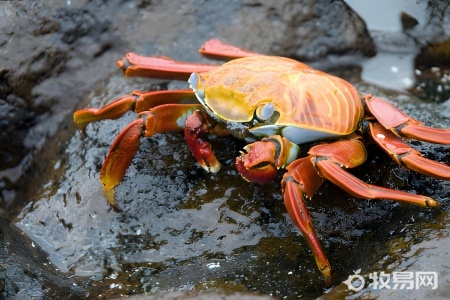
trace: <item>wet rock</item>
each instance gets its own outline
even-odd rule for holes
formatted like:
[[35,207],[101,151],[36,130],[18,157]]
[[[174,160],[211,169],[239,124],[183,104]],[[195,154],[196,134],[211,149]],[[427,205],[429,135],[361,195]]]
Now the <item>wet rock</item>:
[[[344,282],[320,298],[324,300],[341,298],[352,299],[369,299],[378,298],[389,299],[393,298],[398,299],[446,299],[450,284],[449,267],[441,260],[449,257],[448,248],[450,244],[449,232],[450,216],[449,211],[447,210],[436,215],[434,220],[428,220],[427,224],[422,224],[413,219],[410,223],[405,224],[406,227],[417,227],[412,234],[405,230],[400,235],[392,236],[386,255],[372,265],[360,270],[361,287],[356,280],[348,284]],[[354,271],[358,270],[356,266]]]
[[415,75],[416,83],[411,91],[426,101],[436,102],[441,103],[450,100],[450,10],[449,6],[440,1],[429,1],[427,7],[427,22],[423,29],[413,29],[405,31],[416,38],[420,44],[420,51],[415,60]]
[[[0,146],[0,187],[2,191],[0,198],[1,207],[7,211],[16,205],[22,189],[18,188],[22,184],[30,184],[35,176],[34,169],[42,168],[41,163],[34,163],[35,154],[41,154],[45,143],[70,122],[69,114],[76,106],[82,95],[107,72],[106,64],[102,65],[98,50],[111,33],[103,34],[106,24],[100,18],[94,18],[89,22],[79,17],[81,8],[68,8],[63,1],[50,1],[45,3],[31,2],[5,2],[1,4],[0,26],[2,30],[0,52],[2,90],[0,104],[1,123]],[[88,41],[97,40],[91,51],[85,47]],[[81,64],[94,63],[91,67],[80,69]],[[104,28],[101,33],[91,28]],[[59,151],[54,146],[51,151]],[[83,27],[78,25],[83,21]],[[27,178],[22,177],[26,172]],[[77,32],[72,32],[75,27]]]
[[[19,216],[18,226],[38,245],[50,254],[49,260],[59,271],[94,280],[96,288],[89,291],[115,296],[140,293],[163,295],[171,291],[221,289],[250,291],[254,290],[275,296],[300,296],[317,297],[323,292],[323,283],[305,242],[286,215],[278,181],[263,187],[250,185],[238,176],[232,162],[242,145],[235,139],[212,139],[213,144],[223,165],[222,171],[216,175],[206,174],[198,168],[184,143],[181,133],[165,134],[142,140],[140,149],[121,184],[116,189],[116,196],[122,212],[114,213],[105,199],[98,176],[102,161],[114,136],[136,116],[128,114],[117,121],[108,120],[89,125],[84,136],[79,131],[70,139],[65,152],[52,167],[56,170],[62,169],[61,177],[49,180],[36,196],[38,200],[28,205]],[[358,266],[374,263],[386,254],[383,250],[378,253],[372,249],[387,249],[392,237],[403,232],[417,215],[424,214],[419,222],[432,222],[438,212],[403,206],[385,201],[372,203],[354,199],[330,184],[326,184],[309,204],[312,217],[334,267],[336,282],[340,282]],[[365,181],[389,187],[410,189],[443,200],[449,192],[448,184],[400,169],[375,148],[369,148],[370,161],[352,172]],[[146,85],[149,89],[165,88],[159,81],[139,80],[124,81],[120,73],[115,73],[105,82],[104,89],[92,94],[92,106],[100,106],[116,95]],[[401,108],[425,121],[445,125],[448,112],[443,106],[438,114],[434,113],[434,105],[421,106],[421,114],[416,113],[418,105],[415,98],[397,96],[393,98]],[[418,148],[439,161],[449,163],[448,152],[418,143]],[[389,97],[380,90],[360,83],[360,91]]]
[[[319,1],[310,0],[301,2],[297,1],[263,1],[245,0],[239,11],[237,22],[224,29],[230,36],[230,43],[238,43],[244,47],[251,49],[257,49],[263,53],[276,54],[283,53],[284,56],[294,57],[303,61],[316,61],[324,58],[328,55],[340,55],[352,53],[358,53],[367,56],[375,55],[375,48],[369,36],[364,22],[342,1],[329,1],[325,0]],[[241,42],[238,37],[229,33],[239,31],[246,31],[251,29],[253,33]],[[333,39],[338,37],[339,41]],[[354,48],[357,43],[358,47]]]
[[[101,164],[113,139],[125,125],[136,117],[131,113],[116,121],[106,121],[89,125],[85,133],[75,132],[71,123],[71,115],[76,106],[100,106],[132,90],[186,88],[186,83],[151,80],[124,79],[113,63],[125,52],[132,51],[149,55],[168,55],[180,60],[205,60],[195,52],[203,41],[214,37],[256,51],[316,60],[328,55],[351,53],[373,54],[373,45],[361,20],[341,1],[305,1],[301,6],[295,1],[279,1],[275,4],[268,1],[179,1],[176,6],[169,1],[143,1],[138,2],[104,1],[60,2],[8,4],[8,16],[22,26],[16,34],[12,21],[2,21],[1,54],[12,54],[20,45],[27,55],[11,56],[0,87],[0,95],[8,99],[6,110],[20,109],[20,114],[30,113],[31,120],[25,123],[20,142],[25,160],[16,159],[0,174],[3,179],[1,207],[8,212],[12,202],[21,210],[20,215],[13,213],[8,217],[33,240],[17,240],[7,237],[6,256],[14,253],[19,258],[32,256],[31,242],[48,252],[49,270],[42,266],[45,257],[35,262],[29,274],[42,273],[43,281],[34,281],[21,274],[24,285],[19,291],[25,293],[40,289],[41,295],[56,298],[69,290],[73,298],[92,298],[98,295],[109,298],[132,294],[170,295],[171,292],[221,290],[249,293],[256,291],[273,296],[315,298],[323,292],[323,283],[305,242],[287,216],[280,193],[279,178],[272,184],[262,187],[250,185],[239,177],[232,165],[243,143],[233,138],[212,139],[224,168],[218,175],[205,174],[196,164],[185,145],[182,134],[176,133],[142,139],[140,150],[115,193],[123,212],[115,213],[108,205],[98,179]],[[421,210],[383,202],[373,203],[356,200],[326,183],[310,206],[313,219],[334,267],[336,282],[341,282],[356,267],[375,263],[382,254],[371,250],[389,244],[388,236],[400,231],[403,223],[421,214]],[[449,192],[440,182],[403,171],[387,161],[380,151],[369,148],[371,159],[366,165],[354,171],[360,178],[378,184],[423,193],[441,199]],[[435,117],[436,106],[422,106],[413,100],[361,86],[362,91],[384,95],[418,117],[448,127],[445,107],[438,107],[439,117]],[[448,151],[419,144],[430,155],[448,164]],[[18,263],[6,261],[6,266],[17,266],[20,274],[27,261]],[[11,282],[0,272],[0,286],[10,286]],[[425,223],[434,218],[434,212],[427,212],[421,221]],[[35,177],[21,181],[23,173],[31,170]],[[28,28],[26,16],[31,13],[32,21]],[[19,290],[8,289],[10,298]],[[67,279],[73,275],[76,282]],[[42,286],[51,287],[43,292]]]
[[85,295],[85,291],[77,286],[75,281],[63,275],[55,275],[54,270],[46,261],[47,255],[28,240],[13,226],[6,220],[0,217],[0,299],[42,299],[55,297],[58,298],[63,294],[65,299],[77,299]]
[[[42,287],[37,281],[30,277],[25,274],[24,271],[20,265],[13,265],[10,261],[6,260],[2,262],[6,267],[0,271],[0,294],[3,299],[9,299],[15,297],[22,299],[43,299],[43,294]],[[2,245],[2,250],[7,249],[8,245]],[[6,252],[5,256],[9,254]]]
[[136,300],[176,300],[174,299],[197,300],[270,300],[275,298],[269,296],[239,292],[231,293],[226,291],[222,291],[209,291],[205,293],[179,292],[174,292],[163,295],[155,295],[157,296],[149,295],[142,295],[127,297],[127,299]]
[[249,1],[207,2],[190,0],[181,2],[176,6],[164,1],[145,1],[129,3],[114,1],[105,4],[100,1],[49,1],[45,3],[19,2],[2,2],[1,34],[0,38],[2,95],[0,105],[2,118],[0,175],[2,182],[2,207],[11,207],[14,199],[21,196],[16,193],[19,185],[29,183],[29,176],[20,183],[23,173],[38,168],[34,163],[34,156],[43,151],[43,146],[47,139],[55,136],[56,130],[69,125],[70,115],[83,95],[99,80],[114,68],[113,61],[129,50],[146,54],[164,54],[183,59],[196,60],[195,51],[204,40],[215,37],[265,53],[281,54],[311,60],[317,60],[327,55],[360,52],[367,54],[373,53],[373,46],[362,21],[342,2],[325,0],[317,1],[308,1],[300,5],[294,1],[280,1],[275,4],[265,1]]

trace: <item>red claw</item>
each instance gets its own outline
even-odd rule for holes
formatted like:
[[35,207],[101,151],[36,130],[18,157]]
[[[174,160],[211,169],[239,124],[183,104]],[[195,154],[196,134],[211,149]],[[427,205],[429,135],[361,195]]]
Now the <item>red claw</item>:
[[237,158],[235,164],[237,169],[244,179],[250,182],[263,185],[275,179],[278,169],[289,165],[297,156],[299,149],[299,147],[288,140],[278,135],[273,135],[251,144],[243,148],[247,152],[242,152],[241,156]]
[[235,164],[238,171],[242,176],[245,179],[250,182],[263,185],[274,180],[277,173],[277,168],[275,160],[276,146],[273,142],[263,140],[265,141],[259,141],[245,147],[246,153],[242,153],[241,156],[236,158]]
[[188,146],[195,158],[202,168],[209,172],[216,173],[219,171],[221,166],[214,153],[209,142],[202,137],[202,135],[209,132],[211,125],[208,120],[207,115],[198,110],[185,119],[185,138]]
[[262,164],[258,167],[248,168],[245,167],[246,161],[246,156],[245,155],[236,158],[235,164],[236,168],[243,178],[248,181],[254,183],[262,185],[266,184],[274,180],[277,173],[277,169],[274,164],[266,163],[268,164]]

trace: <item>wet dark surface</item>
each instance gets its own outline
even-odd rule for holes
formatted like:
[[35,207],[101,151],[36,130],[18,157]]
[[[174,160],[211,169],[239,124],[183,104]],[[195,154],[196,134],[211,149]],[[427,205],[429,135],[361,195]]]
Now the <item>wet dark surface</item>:
[[[133,90],[186,88],[186,83],[154,80],[125,79],[113,64],[124,52],[167,55],[180,60],[204,60],[195,51],[206,39],[214,37],[257,51],[305,59],[355,83],[362,94],[371,93],[389,99],[408,113],[433,126],[450,127],[448,101],[423,101],[404,92],[390,92],[361,81],[359,67],[341,67],[349,55],[373,55],[375,46],[365,33],[363,23],[340,2],[308,1],[299,6],[287,0],[274,5],[252,1],[184,1],[176,6],[160,1],[123,3],[94,1],[84,3],[51,1],[47,4],[1,4],[1,12],[11,21],[2,23],[4,39],[0,46],[3,71],[1,112],[5,114],[3,140],[12,135],[18,138],[3,148],[2,179],[0,250],[0,291],[3,298],[95,299],[135,295],[160,298],[203,296],[213,299],[236,292],[242,297],[250,297],[254,293],[281,298],[318,298],[325,292],[330,299],[392,297],[410,299],[411,295],[401,290],[385,291],[364,290],[355,295],[341,282],[360,267],[365,277],[372,271],[437,271],[440,277],[439,290],[422,289],[416,294],[439,300],[448,293],[448,208],[428,210],[385,201],[358,201],[327,182],[309,204],[312,218],[333,267],[335,289],[326,291],[306,243],[286,214],[280,190],[281,173],[275,182],[262,187],[248,184],[234,171],[234,159],[244,144],[235,138],[213,138],[212,143],[223,166],[221,172],[212,176],[200,169],[186,147],[181,133],[165,134],[142,140],[140,149],[121,184],[116,189],[116,197],[123,211],[117,214],[108,205],[98,178],[101,164],[114,137],[135,116],[131,113],[116,121],[105,121],[89,125],[85,133],[76,131],[71,123],[71,114],[77,107],[102,105]],[[430,196],[447,204],[450,191],[449,183],[428,178],[399,168],[374,146],[368,145],[369,158],[366,164],[350,172],[367,182]],[[450,164],[450,153],[448,147],[411,142],[429,158]],[[442,83],[444,91],[448,88],[446,64],[439,61],[439,66],[420,64],[425,72],[441,71],[433,77]],[[28,46],[23,39],[37,41]],[[338,15],[339,26],[332,22]]]

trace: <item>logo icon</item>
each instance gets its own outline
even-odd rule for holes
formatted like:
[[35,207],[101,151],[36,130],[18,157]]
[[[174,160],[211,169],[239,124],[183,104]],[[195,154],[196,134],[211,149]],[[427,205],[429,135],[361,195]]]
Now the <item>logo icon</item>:
[[359,274],[361,271],[361,269],[357,269],[359,270],[354,271],[354,275],[349,275],[348,279],[342,283],[344,283],[347,285],[348,289],[353,291],[358,292],[364,288],[365,284],[365,279],[360,275]]

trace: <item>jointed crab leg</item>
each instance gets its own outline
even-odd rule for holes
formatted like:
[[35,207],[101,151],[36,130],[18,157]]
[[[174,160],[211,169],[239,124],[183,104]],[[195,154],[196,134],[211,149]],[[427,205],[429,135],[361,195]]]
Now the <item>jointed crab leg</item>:
[[138,113],[148,110],[151,108],[164,104],[173,103],[198,103],[192,90],[164,90],[162,91],[148,91],[150,92],[134,91],[130,95],[125,95],[117,99],[101,108],[87,108],[76,111],[73,116],[75,125],[80,129],[84,129],[88,123],[106,119],[116,119],[120,117],[126,112],[131,111]]
[[282,183],[284,199],[287,210],[294,222],[304,235],[313,252],[318,267],[325,279],[325,283],[329,286],[331,279],[331,267],[313,228],[307,208],[304,202],[306,197],[311,198],[320,187],[326,178],[350,194],[358,198],[371,199],[389,199],[418,205],[431,207],[440,205],[440,203],[429,197],[383,188],[365,183],[347,172],[342,168],[353,168],[363,163],[366,158],[366,152],[362,143],[356,140],[342,140],[329,144],[323,144],[312,147],[309,152],[309,156],[295,161],[287,167],[288,172],[284,175]]
[[153,135],[159,133],[183,129],[186,117],[195,111],[203,107],[199,104],[164,104],[156,107],[147,112],[141,113],[139,118],[128,125],[116,138],[111,146],[108,154],[103,164],[100,175],[100,179],[104,186],[105,194],[106,192],[108,200],[116,209],[117,207],[114,199],[113,188],[119,184],[138,149],[140,144],[140,138],[144,136],[148,137]]
[[450,180],[450,167],[442,163],[424,158],[420,152],[410,147],[390,131],[386,129],[379,123],[370,123],[370,131],[373,138],[382,149],[395,161],[400,165],[428,176],[445,180]]
[[307,208],[305,204],[305,196],[311,198],[324,182],[324,178],[319,175],[314,167],[311,156],[296,160],[287,167],[288,172],[284,176],[282,182],[284,202],[287,210],[291,218],[303,234],[313,253],[316,263],[324,278],[326,287],[331,285],[331,267],[319,240],[316,234]]
[[365,95],[365,101],[369,110],[382,125],[387,129],[391,130],[395,135],[406,138],[441,144],[450,144],[450,129],[441,129],[424,126],[420,121],[414,119],[391,104],[380,98],[369,95]]
[[319,145],[312,148],[309,153],[317,157],[315,166],[322,176],[355,197],[365,199],[385,199],[398,201],[428,207],[440,206],[440,203],[433,199],[425,196],[412,194],[368,184],[364,182],[342,169],[355,167],[363,163],[366,156],[364,147],[361,142],[354,140],[343,140],[328,144]]
[[[284,175],[282,183],[284,200],[287,210],[297,227],[301,230],[312,250],[317,264],[324,277],[327,286],[331,283],[331,267],[314,230],[305,202],[305,197],[311,198],[325,180],[329,180],[350,194],[358,198],[369,199],[388,199],[405,202],[412,204],[431,207],[440,205],[440,203],[429,197],[389,189],[365,183],[344,170],[343,168],[353,168],[362,164],[366,159],[367,155],[364,145],[358,140],[349,139],[337,141],[329,144],[322,144],[312,147],[309,152],[309,156],[295,160],[286,167],[288,172]],[[275,139],[275,135],[262,141],[251,144],[247,153],[243,153],[236,161],[237,170],[248,180],[258,182],[258,170],[269,165],[275,167],[280,166],[277,160],[281,157],[286,160],[288,151],[284,151],[285,146],[281,143],[284,138]],[[252,172],[252,167],[256,165],[256,172]],[[285,153],[277,156],[276,153],[281,153]]]
[[236,160],[236,165],[237,169],[244,179],[255,183],[264,184],[274,179],[278,168],[287,166],[288,171],[284,176],[282,182],[284,200],[288,212],[297,227],[300,229],[313,252],[318,268],[322,273],[327,286],[331,285],[331,268],[327,258],[313,227],[308,210],[304,202],[306,197],[311,198],[320,187],[325,179],[318,173],[313,164],[314,155],[295,160],[299,151],[299,147],[281,136],[275,135],[263,139],[259,141],[246,146],[243,153]]
[[[76,126],[80,129],[84,129],[88,123],[105,119],[115,119],[120,117],[126,112],[130,110],[137,112],[141,112],[162,104],[169,103],[167,99],[170,99],[170,103],[179,103],[184,102],[195,103],[196,99],[192,90],[172,91],[154,91],[148,92],[134,91],[132,94],[123,96],[107,105],[101,108],[88,108],[79,110],[74,113],[74,121]],[[167,57],[147,57],[141,56],[135,53],[127,53],[117,64],[124,72],[126,76],[135,76],[168,79],[174,79],[187,80],[192,73],[199,73],[206,72],[218,67],[217,65],[175,61]],[[199,51],[205,55],[210,55],[224,59],[229,57],[229,59],[260,54],[253,52],[224,43],[217,40],[208,40]]]
[[[153,78],[187,80],[192,72],[199,73],[206,72],[218,67],[217,65],[175,61],[168,57],[158,56],[142,56],[132,52],[125,55],[117,64],[124,72],[125,76],[142,77],[149,77]],[[221,42],[212,38],[202,46],[199,51],[202,55],[210,56],[221,59],[232,59],[257,55],[261,55],[261,54]]]
[[125,54],[121,61],[117,61],[117,65],[124,71],[125,76],[142,77],[151,77],[151,78],[187,80],[191,73],[195,72],[199,73],[208,71],[218,67],[217,65],[185,62],[175,61],[167,57],[160,57],[142,56],[132,52]]
[[396,190],[381,187],[365,183],[344,170],[334,162],[326,160],[318,162],[317,167],[323,176],[347,192],[355,197],[363,199],[380,199],[393,200],[426,207],[433,207],[440,206],[440,203],[433,199],[425,196],[412,194]]
[[211,39],[204,43],[199,50],[200,53],[206,56],[210,56],[216,58],[223,59],[227,59],[240,58],[250,56],[261,55],[261,54],[247,50],[247,49],[237,47],[223,42],[216,39]]

